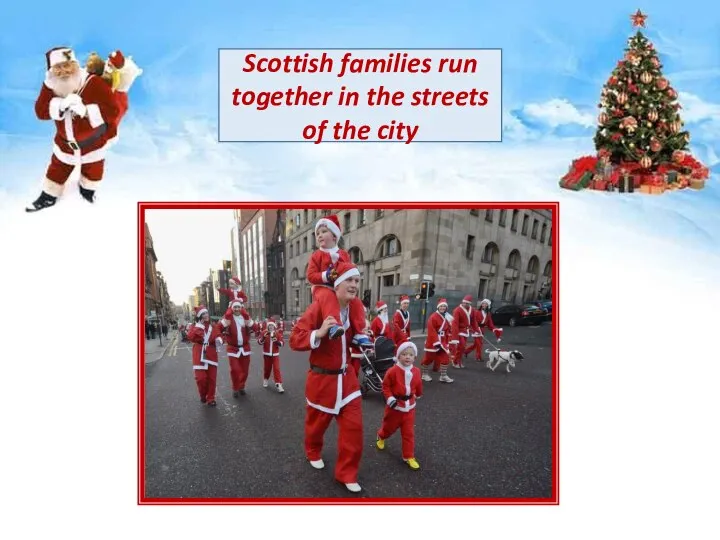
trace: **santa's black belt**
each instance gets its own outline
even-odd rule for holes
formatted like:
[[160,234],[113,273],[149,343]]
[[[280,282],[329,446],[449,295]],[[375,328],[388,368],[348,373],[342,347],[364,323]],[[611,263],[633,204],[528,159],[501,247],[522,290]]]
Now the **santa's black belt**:
[[104,135],[107,130],[107,125],[103,124],[94,131],[92,135],[80,141],[70,141],[66,139],[62,139],[71,149],[76,150],[83,149],[87,147],[98,140]]
[[332,375],[340,375],[345,373],[347,367],[339,370],[330,370],[319,367],[320,366],[311,365],[310,368],[313,372],[321,374]]
[[404,400],[406,401],[412,398],[412,395],[393,395],[394,398],[398,400]]

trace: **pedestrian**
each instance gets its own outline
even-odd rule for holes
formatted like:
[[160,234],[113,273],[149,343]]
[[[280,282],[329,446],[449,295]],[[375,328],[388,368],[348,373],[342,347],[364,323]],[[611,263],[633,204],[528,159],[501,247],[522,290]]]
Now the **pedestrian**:
[[268,387],[270,376],[272,375],[276,388],[279,393],[284,393],[280,368],[279,350],[284,344],[283,333],[278,327],[274,319],[267,320],[267,325],[265,329],[260,335],[258,342],[263,348],[264,369],[263,376],[263,387]]
[[162,326],[162,332],[164,336],[165,337],[167,338],[168,331],[168,327],[166,323],[163,323]]
[[188,340],[193,343],[192,354],[192,361],[195,378],[201,402],[206,403],[211,407],[216,407],[215,393],[216,389],[218,360],[217,345],[221,342],[219,329],[211,324],[208,310],[203,306],[195,307],[196,322],[191,328],[188,334]]
[[318,470],[325,467],[322,455],[324,434],[333,418],[338,424],[338,454],[334,474],[336,480],[344,484],[349,491],[356,493],[362,490],[357,480],[363,442],[362,423],[361,394],[356,371],[347,365],[350,357],[348,333],[344,332],[334,339],[330,338],[330,329],[339,325],[346,331],[350,328],[350,303],[357,297],[360,280],[360,271],[351,263],[339,262],[336,266],[337,276],[333,284],[339,306],[339,320],[331,315],[325,316],[318,300],[313,301],[292,330],[290,341],[290,348],[297,351],[310,351],[309,359],[310,367],[306,381],[305,453],[310,465]]
[[385,441],[400,429],[402,441],[402,457],[411,469],[418,470],[420,466],[415,456],[415,436],[414,432],[416,399],[422,396],[422,382],[420,370],[414,364],[417,354],[417,348],[411,341],[406,341],[398,346],[395,364],[384,375],[382,389],[386,404],[381,427],[377,433],[376,444],[377,448],[381,450],[385,449]]
[[227,354],[234,399],[246,394],[245,385],[248,377],[251,353],[250,340],[250,334],[255,324],[247,313],[243,314],[243,302],[239,299],[235,299],[231,303],[223,318],[216,324],[222,329],[222,338],[227,347]]
[[453,312],[452,335],[450,345],[453,368],[464,368],[463,359],[466,354],[465,349],[470,333],[476,334],[478,330],[472,305],[472,295],[466,295],[459,306],[457,306]]
[[398,345],[410,339],[410,318],[408,310],[410,301],[408,296],[404,295],[400,298],[400,309],[397,309],[393,316],[393,339],[397,347]]
[[477,328],[473,343],[465,349],[465,354],[468,354],[475,350],[475,358],[478,363],[482,361],[483,332],[485,328],[491,330],[494,334],[497,340],[500,341],[503,333],[503,328],[495,328],[490,311],[491,301],[487,299],[482,299],[479,309],[474,310],[475,323]]
[[157,327],[155,322],[152,322],[151,325],[151,339],[155,339],[157,330]]
[[388,339],[392,340],[393,334],[388,318],[388,309],[387,304],[381,300],[376,303],[376,310],[377,316],[372,320],[371,329],[375,338],[376,339],[382,336]]
[[145,321],[145,335],[146,339],[151,339],[151,326],[148,320],[146,318]]
[[[319,219],[315,226],[315,232],[318,249],[312,253],[307,269],[306,277],[312,288],[313,301],[317,301],[324,320],[331,315],[336,321],[340,320],[338,303],[337,298],[333,290],[333,284],[338,275],[337,266],[342,262],[350,262],[349,254],[337,246],[342,234],[337,216],[332,215]],[[365,333],[367,324],[364,307],[361,300],[357,297],[352,300],[350,307],[350,327],[353,333],[352,339],[362,346],[369,347],[373,344]],[[329,339],[335,339],[341,336],[346,330],[338,324],[330,329]]]
[[449,343],[450,325],[446,316],[448,306],[446,298],[439,298],[436,310],[428,317],[427,326],[427,335],[424,349],[425,353],[421,364],[422,380],[428,382],[433,380],[429,373],[429,365],[435,363],[439,365],[440,373],[439,382],[450,383],[455,382],[447,374],[447,370],[449,362]]

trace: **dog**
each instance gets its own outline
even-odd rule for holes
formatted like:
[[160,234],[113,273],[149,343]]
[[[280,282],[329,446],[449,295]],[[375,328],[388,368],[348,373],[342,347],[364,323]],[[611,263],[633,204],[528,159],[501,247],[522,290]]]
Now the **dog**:
[[522,361],[524,358],[523,354],[518,350],[508,351],[492,350],[486,349],[485,353],[488,353],[489,358],[486,363],[486,366],[493,371],[503,362],[507,363],[506,369],[508,373],[511,372],[511,368],[515,369],[515,361]]

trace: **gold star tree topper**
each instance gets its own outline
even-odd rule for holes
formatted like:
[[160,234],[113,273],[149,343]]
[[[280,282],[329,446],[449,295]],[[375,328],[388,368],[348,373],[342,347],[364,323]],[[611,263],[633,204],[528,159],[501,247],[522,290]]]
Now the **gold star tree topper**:
[[634,27],[645,27],[645,20],[647,19],[647,15],[643,14],[639,8],[636,13],[631,15],[630,17]]

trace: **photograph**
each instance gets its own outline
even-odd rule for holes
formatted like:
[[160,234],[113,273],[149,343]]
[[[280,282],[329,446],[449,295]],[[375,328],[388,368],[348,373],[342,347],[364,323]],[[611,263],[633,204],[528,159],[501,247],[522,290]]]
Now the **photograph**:
[[138,212],[139,454],[140,503],[242,502],[314,502],[493,503],[556,504],[558,493],[558,207],[557,203],[376,205],[324,204],[202,204],[140,203]]

